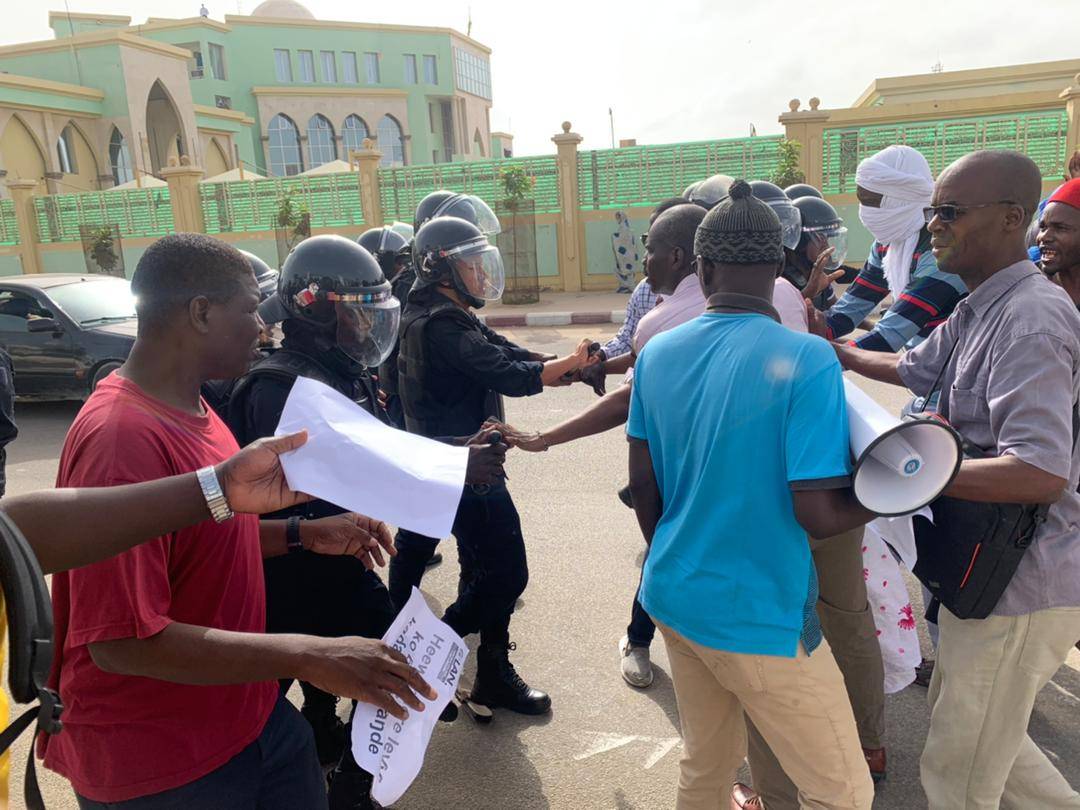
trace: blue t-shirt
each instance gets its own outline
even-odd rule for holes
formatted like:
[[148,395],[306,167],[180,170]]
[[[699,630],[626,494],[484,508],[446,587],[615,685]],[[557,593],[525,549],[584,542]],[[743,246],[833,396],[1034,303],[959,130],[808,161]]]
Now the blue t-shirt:
[[812,616],[818,588],[805,531],[795,518],[791,489],[847,486],[851,470],[846,407],[840,366],[829,343],[814,336],[792,332],[765,315],[708,313],[652,339],[637,359],[627,434],[647,441],[664,506],[644,568],[641,602],[650,615],[698,644],[730,652],[794,657],[801,640],[809,653],[821,640]]

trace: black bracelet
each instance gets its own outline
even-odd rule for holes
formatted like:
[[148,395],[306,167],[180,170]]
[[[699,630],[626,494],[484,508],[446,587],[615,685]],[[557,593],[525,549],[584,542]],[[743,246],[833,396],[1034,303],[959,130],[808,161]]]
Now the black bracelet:
[[286,528],[286,535],[287,547],[289,554],[298,553],[304,550],[300,534],[300,522],[301,520],[299,516],[292,516],[287,519]]

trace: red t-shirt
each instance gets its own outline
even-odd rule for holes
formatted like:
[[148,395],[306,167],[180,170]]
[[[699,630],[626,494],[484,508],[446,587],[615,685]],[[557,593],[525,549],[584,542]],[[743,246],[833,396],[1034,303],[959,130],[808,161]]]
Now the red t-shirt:
[[[56,643],[50,685],[59,688],[64,707],[62,733],[43,742],[45,765],[67,777],[80,795],[99,802],[118,802],[185,785],[220,767],[258,737],[273,708],[279,687],[275,682],[222,686],[197,686],[105,673],[94,664],[87,645],[95,641],[153,637],[173,621],[221,629],[260,633],[265,631],[265,596],[257,516],[240,515],[220,525],[210,521],[149,541],[111,559],[54,576],[52,590]],[[239,449],[229,430],[208,407],[206,417],[191,416],[150,397],[130,381],[114,374],[98,386],[69,429],[61,457],[57,487],[106,486],[139,482],[190,472],[222,461]],[[109,520],[109,515],[91,515],[87,520]]]

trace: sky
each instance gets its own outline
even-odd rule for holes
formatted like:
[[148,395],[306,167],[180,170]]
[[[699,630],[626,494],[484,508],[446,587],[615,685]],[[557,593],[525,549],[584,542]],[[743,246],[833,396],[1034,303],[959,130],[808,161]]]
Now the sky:
[[[306,0],[305,4],[318,19],[451,27],[465,33],[471,14],[473,37],[492,48],[493,103],[490,126],[513,133],[515,154],[521,156],[554,152],[551,138],[567,119],[584,139],[583,148],[604,148],[612,144],[608,108],[613,112],[615,139],[636,138],[639,145],[747,136],[752,124],[761,135],[783,132],[777,118],[792,98],[820,97],[822,108],[849,106],[874,78],[924,73],[939,61],[946,71],[1080,57],[1080,0],[1040,0],[1030,5],[998,0],[685,0],[602,2],[583,0],[546,0],[532,5],[515,0],[413,0],[397,3],[362,3],[333,0]],[[5,5],[0,45],[51,38],[47,10],[64,10],[64,0],[9,1]],[[137,24],[149,16],[177,17],[196,16],[201,0],[66,0],[69,11],[130,15]],[[258,3],[251,0],[205,0],[212,17],[251,12]]]

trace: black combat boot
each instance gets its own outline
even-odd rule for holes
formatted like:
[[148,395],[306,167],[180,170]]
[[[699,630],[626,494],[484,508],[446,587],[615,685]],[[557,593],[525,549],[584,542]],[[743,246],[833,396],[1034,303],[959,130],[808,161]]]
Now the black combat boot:
[[329,777],[329,788],[327,797],[330,810],[374,810],[380,806],[370,796],[373,780],[372,775],[354,765],[349,770],[342,770],[340,766],[332,771]]
[[470,701],[492,708],[504,708],[527,715],[540,715],[550,713],[551,701],[548,694],[528,686],[518,674],[507,654],[517,646],[512,643],[498,644],[482,643],[477,652],[477,673]]
[[301,713],[311,726],[314,734],[318,758],[323,766],[335,765],[340,759],[345,746],[347,731],[346,724],[341,721],[336,712],[337,698],[310,687],[304,690],[305,698]]

